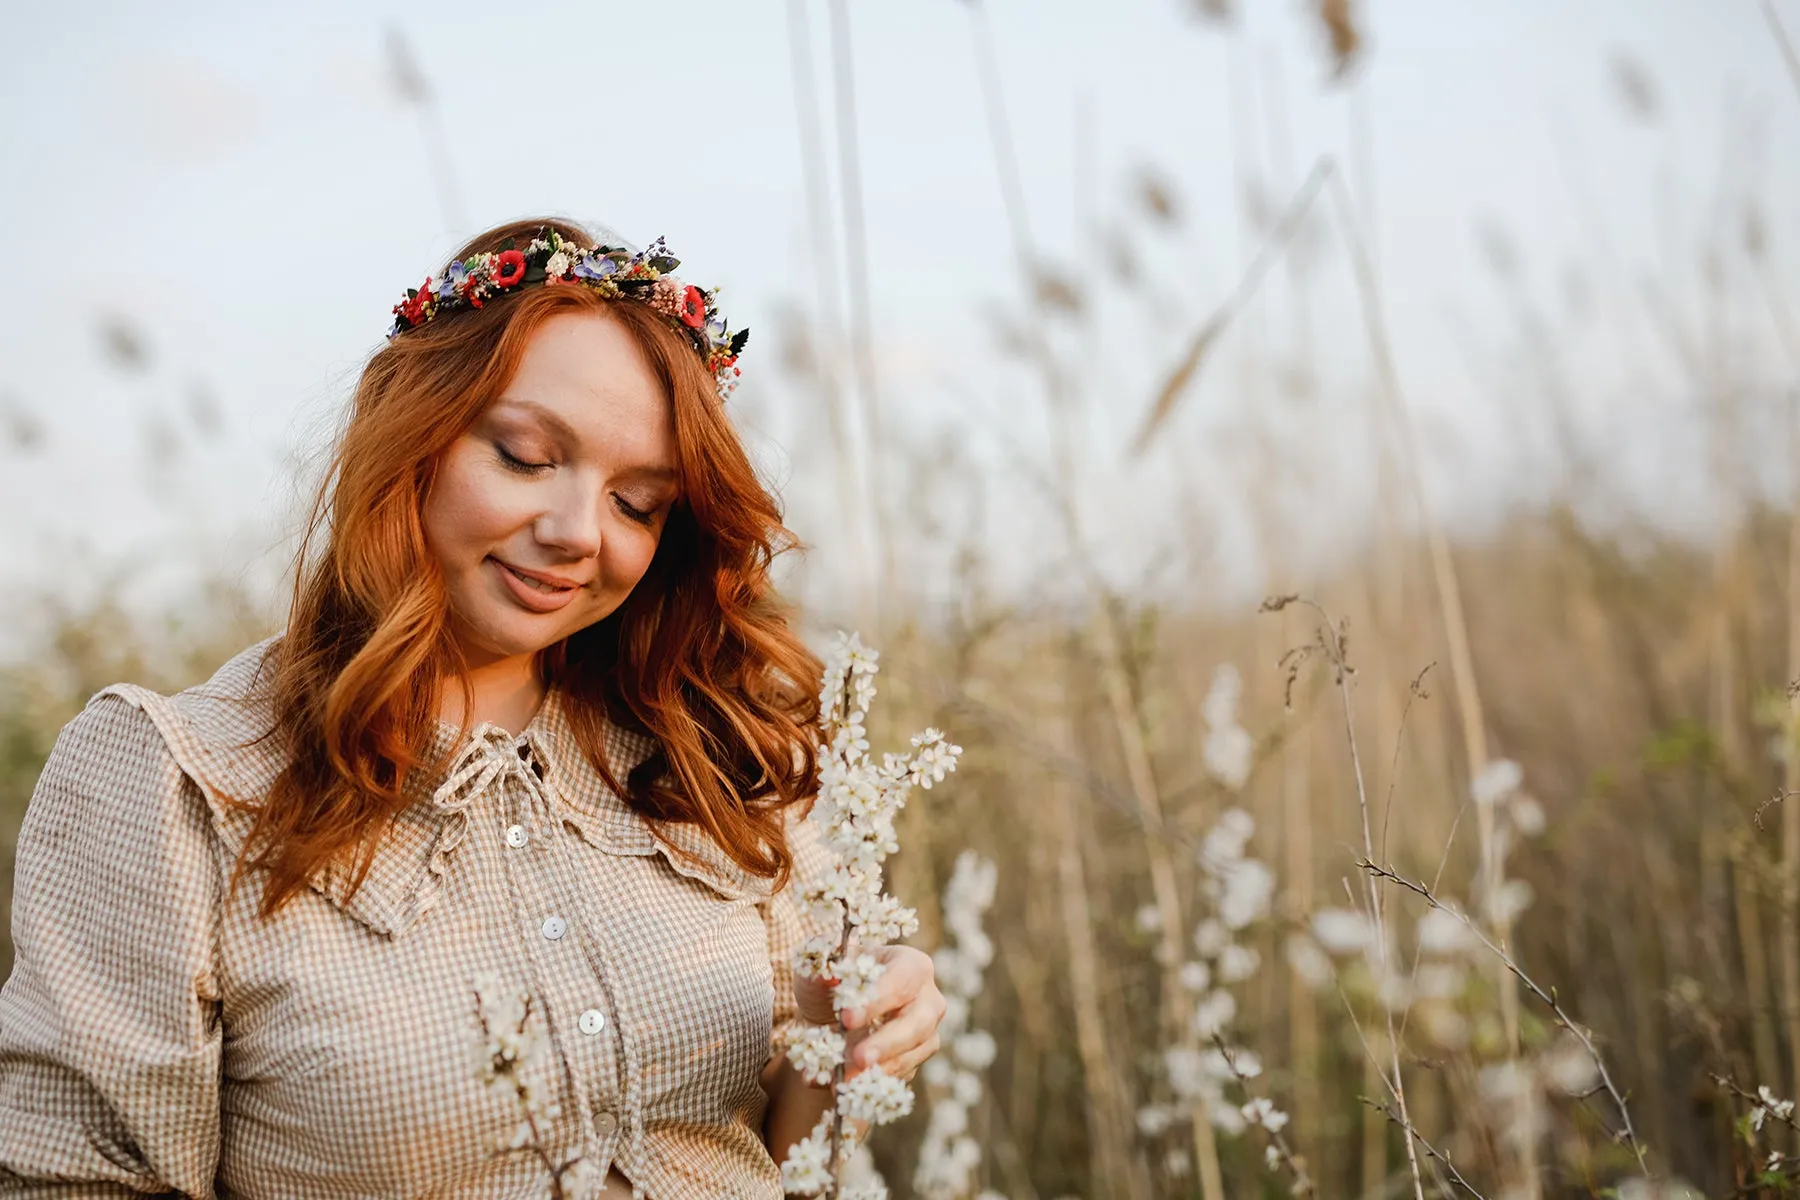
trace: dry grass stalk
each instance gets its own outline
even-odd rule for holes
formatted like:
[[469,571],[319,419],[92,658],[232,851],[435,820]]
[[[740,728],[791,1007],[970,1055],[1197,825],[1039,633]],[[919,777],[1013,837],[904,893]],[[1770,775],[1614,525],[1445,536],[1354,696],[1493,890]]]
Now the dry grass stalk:
[[836,315],[842,311],[836,243],[830,216],[830,198],[806,0],[788,0],[787,11],[791,69],[808,223],[814,234],[810,241],[817,310],[811,323],[815,327],[806,364],[818,394],[832,448],[833,465],[841,516],[851,531],[852,585],[858,628],[879,630],[880,561],[870,559],[880,531],[872,514],[874,499],[862,486],[867,476],[856,469],[859,457],[851,430],[839,358],[834,349],[840,342]]
[[[1324,659],[1338,692],[1355,787],[1365,855],[1374,854],[1374,842],[1369,815],[1368,792],[1356,731],[1350,685],[1353,669],[1348,658],[1346,631],[1316,604],[1293,595],[1265,601],[1263,611],[1278,612],[1297,602],[1312,610],[1319,620],[1314,642],[1290,652],[1288,669],[1291,674],[1315,652]],[[1386,1009],[1387,1059],[1383,1081],[1402,1119],[1410,1125],[1398,1038],[1391,1009]],[[1368,888],[1371,921],[1375,932],[1377,965],[1384,969],[1388,964],[1391,945],[1381,890],[1371,878]],[[1423,1182],[1413,1142],[1406,1140],[1407,1161],[1416,1200],[1424,1200]]]
[[1093,910],[1082,849],[1085,840],[1073,787],[1053,774],[1048,782],[1050,816],[1057,830],[1059,888],[1077,1045],[1089,1097],[1088,1128],[1092,1183],[1098,1193],[1140,1199],[1149,1195],[1147,1183],[1134,1168],[1129,1151],[1133,1108],[1130,1095],[1118,1079],[1113,1065],[1124,1057],[1109,1047],[1101,1004],[1101,964],[1093,933]]

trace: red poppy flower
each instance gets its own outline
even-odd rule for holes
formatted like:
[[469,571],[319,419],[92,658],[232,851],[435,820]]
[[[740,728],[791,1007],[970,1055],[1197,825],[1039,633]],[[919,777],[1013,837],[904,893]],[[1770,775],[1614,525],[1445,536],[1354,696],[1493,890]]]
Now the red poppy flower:
[[698,287],[688,286],[682,296],[679,316],[683,323],[691,328],[700,328],[706,321],[706,296]]
[[417,326],[424,317],[426,304],[431,297],[431,279],[427,277],[420,289],[396,307],[396,312],[406,320],[409,326]]
[[524,253],[515,249],[501,252],[498,257],[498,270],[494,280],[496,285],[503,288],[515,286],[523,280],[527,267]]

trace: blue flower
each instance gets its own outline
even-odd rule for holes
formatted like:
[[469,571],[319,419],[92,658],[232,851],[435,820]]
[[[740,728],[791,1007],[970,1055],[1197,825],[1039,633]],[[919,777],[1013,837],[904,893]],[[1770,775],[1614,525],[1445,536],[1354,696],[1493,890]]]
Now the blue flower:
[[462,287],[467,278],[467,271],[462,261],[455,261],[450,264],[436,288],[437,296],[440,302],[460,299]]
[[599,280],[616,273],[619,265],[613,258],[602,256],[586,255],[574,266],[573,271],[576,277],[585,280]]

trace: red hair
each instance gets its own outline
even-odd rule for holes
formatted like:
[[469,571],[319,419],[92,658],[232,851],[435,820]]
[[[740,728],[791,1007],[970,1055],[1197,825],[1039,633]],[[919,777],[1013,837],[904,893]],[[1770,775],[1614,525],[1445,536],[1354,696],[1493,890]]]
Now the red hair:
[[[333,861],[345,861],[360,886],[382,834],[408,802],[402,788],[435,724],[440,683],[469,678],[448,630],[446,585],[423,537],[421,514],[440,457],[507,386],[534,331],[553,314],[578,310],[604,311],[632,336],[670,397],[681,489],[647,573],[617,611],[539,655],[544,681],[563,690],[575,736],[594,767],[635,810],[656,822],[695,822],[745,871],[784,882],[793,862],[784,835],[785,811],[815,790],[818,661],[793,632],[769,576],[773,557],[796,544],[774,499],[758,480],[697,352],[666,316],[637,301],[608,299],[584,286],[528,287],[402,333],[376,352],[363,371],[328,474],[319,490],[300,552],[290,617],[274,663],[275,735],[287,742],[288,764],[256,809],[256,822],[237,869],[267,869],[261,911],[272,915]],[[621,783],[606,760],[603,734],[607,720],[651,735],[659,748]],[[542,219],[505,225],[473,239],[455,258],[525,243],[545,224],[585,246],[596,239],[569,223]]]

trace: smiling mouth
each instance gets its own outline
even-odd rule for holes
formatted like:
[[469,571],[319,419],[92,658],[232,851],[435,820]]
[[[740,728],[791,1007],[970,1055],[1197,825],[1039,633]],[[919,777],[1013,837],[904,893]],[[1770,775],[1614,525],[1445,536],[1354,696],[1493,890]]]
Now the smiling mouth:
[[532,589],[546,594],[553,595],[568,591],[573,589],[548,584],[529,576],[522,574],[504,563],[500,563],[502,567],[508,571],[513,577]]

